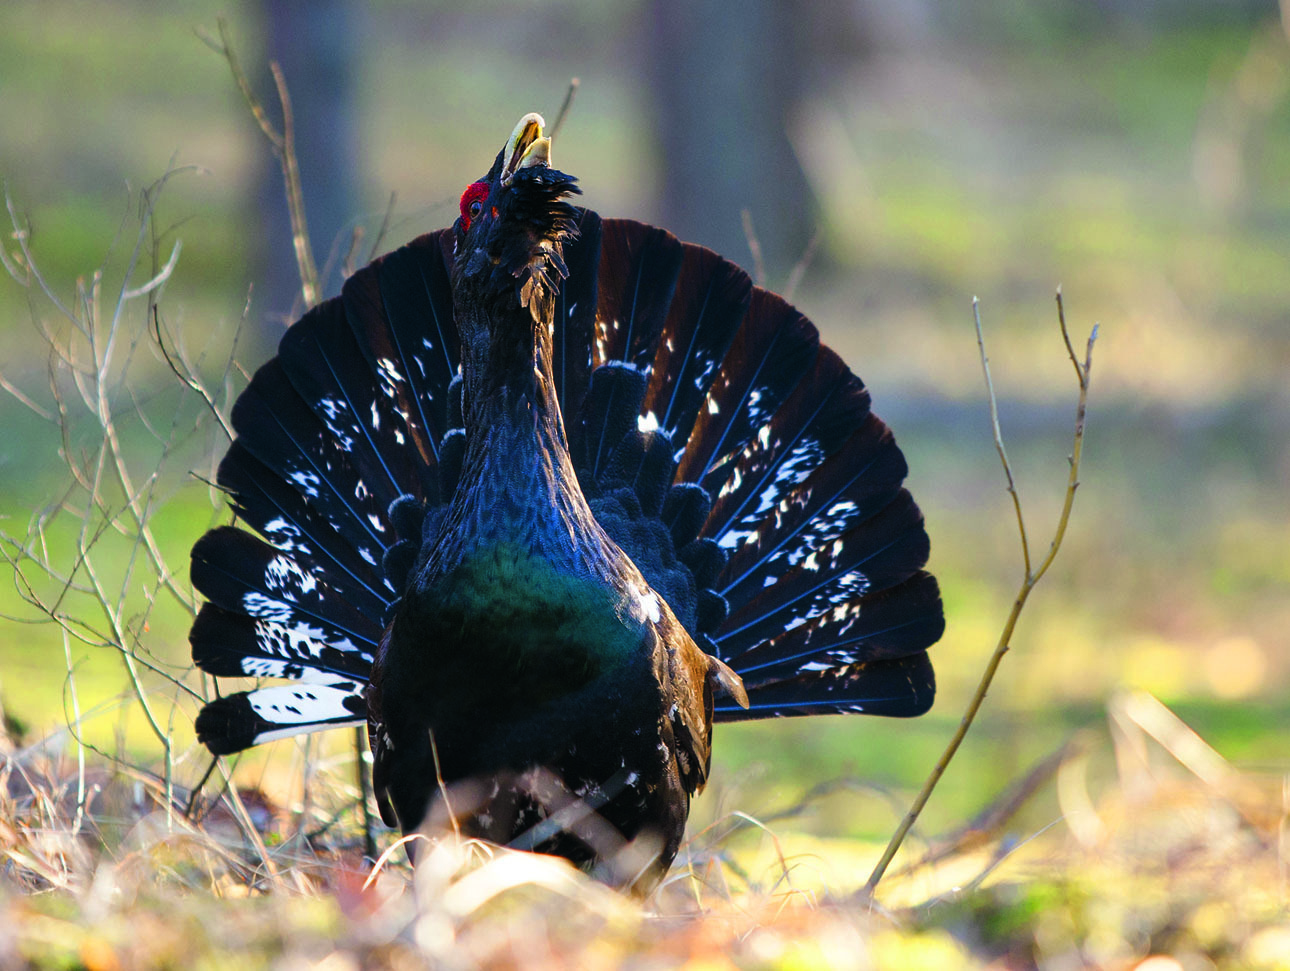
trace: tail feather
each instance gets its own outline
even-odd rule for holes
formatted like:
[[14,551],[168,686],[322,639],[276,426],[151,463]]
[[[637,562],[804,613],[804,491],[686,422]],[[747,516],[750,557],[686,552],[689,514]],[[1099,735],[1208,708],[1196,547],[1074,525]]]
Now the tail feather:
[[261,367],[233,408],[233,426],[244,449],[300,493],[305,503],[324,517],[352,548],[356,556],[374,566],[378,564],[384,549],[393,539],[385,511],[353,462],[344,441],[334,436],[289,382],[278,357]]
[[820,664],[840,668],[865,660],[894,660],[934,644],[944,632],[944,621],[940,611],[939,591],[932,575],[920,570],[905,582],[822,612],[805,622],[754,645],[738,655],[737,664],[746,685],[786,679],[820,668]]
[[723,721],[736,721],[773,716],[854,713],[907,717],[921,715],[931,707],[935,692],[934,673],[926,651],[893,660],[871,661],[808,672],[797,677],[748,688],[749,705],[747,709],[728,703],[719,703],[714,708],[714,716]]
[[592,210],[581,210],[577,238],[564,243],[564,259],[569,273],[556,297],[553,374],[560,407],[567,423],[579,413],[590,381],[596,332],[597,304],[602,226],[600,217]]
[[273,547],[297,559],[308,559],[326,571],[329,584],[367,616],[378,616],[395,596],[394,589],[377,566],[364,559],[336,528],[334,522],[309,505],[290,483],[254,457],[239,438],[234,441],[219,468],[218,481],[227,492],[239,517],[263,536]]
[[341,680],[330,684],[281,685],[228,695],[208,703],[198,714],[195,723],[197,738],[215,755],[231,754],[265,742],[328,728],[364,724],[367,718],[362,683]]
[[447,270],[449,239],[442,232],[419,239],[354,275],[338,299],[319,305],[287,331],[275,358],[259,370],[233,409],[236,438],[217,475],[238,513],[269,542],[228,526],[211,531],[193,548],[192,582],[211,601],[201,610],[190,635],[195,663],[216,676],[280,677],[310,683],[309,689],[269,687],[216,699],[199,714],[199,735],[212,751],[226,753],[272,738],[355,721],[366,711],[361,697],[384,622],[398,591],[382,569],[384,554],[398,539],[389,518],[389,506],[401,497],[432,506],[441,499],[437,444],[448,430],[449,387],[459,358]]
[[680,480],[700,482],[715,498],[729,477],[732,460],[776,410],[811,367],[819,346],[818,333],[808,320],[774,294],[755,288],[747,313],[714,379],[685,447],[678,473]]
[[[592,376],[606,400],[584,401],[582,432],[600,437],[595,453],[610,453],[619,434],[633,440],[623,453],[644,457],[650,444],[630,421],[672,437],[677,465],[661,514],[670,528],[687,504],[683,486],[698,483],[711,504],[699,534],[713,549],[672,539],[698,582],[693,608],[695,636],[743,675],[753,707],[737,717],[852,711],[909,715],[927,709],[935,690],[926,650],[944,630],[936,580],[922,570],[929,548],[920,512],[901,485],[908,468],[887,427],[870,412],[869,392],[834,353],[820,346],[815,326],[777,296],[752,286],[745,273],[701,247],[681,244],[680,271],[672,270],[667,241],[648,228],[608,219],[601,268],[600,331],[615,338],[596,359],[640,371],[642,378]],[[671,305],[650,349],[634,343],[656,329],[636,323],[623,334],[624,312],[642,279],[666,294]],[[607,463],[592,461],[593,478],[604,490],[616,483]],[[637,413],[630,410],[640,381],[648,382]],[[736,717],[719,708],[718,718]]]
[[[452,244],[451,231],[444,230],[422,237],[382,258],[372,272],[355,273],[342,293],[347,319],[361,352],[394,420],[410,424],[414,430],[400,449],[415,450],[425,467],[432,466],[437,456],[437,446],[450,427],[446,419],[448,386],[459,366],[459,342],[453,319],[452,299],[448,273]],[[411,492],[411,482],[399,482],[404,492]],[[426,496],[433,503],[440,497]]]
[[380,638],[380,622],[362,613],[330,585],[327,573],[308,559],[283,553],[246,532],[227,525],[206,533],[192,549],[191,568],[193,583],[211,602],[227,610],[242,613],[251,618],[285,626],[303,642],[321,642],[343,651],[360,651],[360,645],[370,645]]
[[652,365],[686,252],[675,236],[663,230],[628,220],[610,219],[602,222],[598,301],[594,363],[598,365],[608,361],[621,361],[644,371]]
[[434,458],[426,433],[411,414],[392,406],[399,385],[394,377],[397,365],[388,359],[374,370],[368,364],[347,321],[346,305],[358,286],[347,287],[341,302],[322,303],[289,329],[280,343],[278,359],[291,386],[326,429],[330,438],[342,447],[353,478],[350,499],[383,512],[402,493],[425,495],[424,479]]
[[[758,506],[739,517],[721,535],[720,542],[733,552],[723,580],[722,592],[740,603],[755,596],[813,553],[823,555],[828,544],[883,511],[898,495],[906,470],[904,459],[885,425],[871,414],[840,450],[809,471],[793,470],[794,453],[788,455],[773,483],[758,496]],[[815,442],[809,440],[804,451],[810,452]]]
[[[725,479],[708,522],[709,532],[731,535],[741,517],[762,523],[768,510],[779,504],[826,460],[843,447],[869,415],[869,396],[863,385],[831,350],[821,347],[810,370],[778,410],[738,452],[731,453],[724,469]],[[789,512],[793,504],[785,502],[781,514]]]
[[920,513],[907,492],[902,490],[896,499],[876,515],[838,537],[828,539],[745,603],[736,603],[715,637],[724,657],[738,670],[737,654],[781,632],[805,623],[817,615],[858,599],[872,591],[883,591],[908,579],[927,561],[928,541]]
[[199,612],[189,636],[194,661],[202,670],[216,677],[286,678],[291,680],[328,682],[343,677],[366,680],[373,660],[374,645],[365,639],[328,639],[322,629],[297,626],[256,618],[207,602]]
[[671,308],[654,352],[650,385],[645,401],[645,414],[652,414],[660,429],[679,445],[688,442],[705,399],[752,300],[752,281],[744,271],[711,251],[687,245]]

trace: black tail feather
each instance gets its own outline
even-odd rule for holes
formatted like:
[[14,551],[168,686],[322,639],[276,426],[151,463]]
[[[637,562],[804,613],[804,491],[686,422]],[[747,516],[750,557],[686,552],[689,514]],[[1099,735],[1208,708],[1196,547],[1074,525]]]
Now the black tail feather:
[[709,250],[688,245],[665,327],[655,349],[650,385],[645,404],[645,413],[653,415],[658,425],[679,446],[689,441],[700,411],[751,302],[752,282],[743,270]]
[[228,493],[239,516],[268,540],[276,549],[294,556],[308,558],[326,570],[330,584],[359,610],[369,616],[377,615],[394,595],[377,566],[361,556],[353,544],[335,528],[334,521],[307,503],[295,487],[257,459],[247,450],[241,439],[236,439],[219,467],[218,480]]
[[572,421],[579,413],[591,378],[597,314],[597,299],[601,246],[601,219],[594,211],[581,209],[577,237],[563,244],[564,258],[569,274],[556,297],[553,374],[558,398],[565,421],[572,431]]
[[911,717],[923,714],[931,707],[935,692],[934,673],[926,651],[893,660],[879,660],[809,672],[790,679],[747,687],[750,704],[748,710],[729,703],[719,703],[714,709],[714,717],[724,721],[737,721],[774,716],[849,713],[874,714],[895,717]]
[[[739,530],[738,520],[747,516],[747,524],[764,522],[766,512],[782,501],[826,460],[844,446],[869,415],[869,396],[863,385],[829,348],[820,348],[810,370],[776,412],[724,467],[727,477],[718,494],[707,528],[716,534]],[[794,504],[783,502],[785,514]]]
[[871,415],[847,442],[845,447],[807,472],[802,472],[803,482],[793,482],[792,478],[763,492],[757,508],[733,522],[722,536],[722,542],[733,552],[723,579],[723,593],[742,604],[816,552],[819,557],[832,555],[826,547],[853,527],[871,520],[898,496],[906,465],[887,428]]
[[806,623],[811,617],[854,600],[871,591],[882,591],[911,577],[927,560],[928,542],[919,511],[906,491],[902,490],[896,499],[881,511],[840,536],[828,538],[749,600],[732,602],[732,610],[716,637],[727,660],[784,630]]
[[[925,650],[940,636],[944,622],[935,581],[922,571],[929,547],[919,511],[901,487],[907,467],[886,426],[869,412],[869,393],[833,352],[820,347],[815,327],[776,295],[752,287],[744,273],[701,247],[684,245],[670,309],[647,366],[623,341],[611,347],[612,356],[638,367],[649,379],[639,410],[640,428],[656,427],[674,436],[678,469],[662,510],[670,527],[683,505],[685,483],[700,483],[712,505],[700,530],[704,542],[689,544],[679,532],[672,540],[697,580],[694,633],[745,677],[753,707],[741,717],[859,710],[892,714],[915,714],[929,705],[935,688]],[[620,410],[635,400],[634,393],[584,409],[585,423],[611,442],[616,434],[643,439]],[[664,241],[642,230],[607,220],[605,236],[663,249]],[[673,278],[669,261],[656,259],[657,284],[665,291]],[[601,312],[622,302],[601,292]],[[623,390],[640,382],[624,375],[614,378]],[[873,626],[856,628],[857,613]]]
[[678,473],[681,480],[700,482],[715,498],[727,481],[734,458],[778,408],[812,364],[818,349],[818,333],[808,320],[774,294],[754,288],[749,309],[712,384],[685,446]]
[[362,683],[341,680],[330,684],[287,684],[224,696],[209,703],[199,712],[195,722],[197,738],[215,755],[231,754],[265,742],[333,727],[358,725],[367,721]]
[[[281,342],[278,359],[293,388],[343,450],[353,478],[348,483],[352,510],[376,508],[381,523],[374,524],[384,540],[388,538],[383,515],[393,501],[405,493],[433,503],[439,499],[432,444],[411,413],[400,407],[397,398],[403,380],[395,362],[386,360],[374,371],[369,368],[347,323],[343,305],[328,302],[315,309],[288,331]],[[343,300],[356,288],[347,286]]]
[[357,558],[376,566],[385,547],[394,538],[385,517],[388,501],[383,506],[352,461],[343,441],[331,434],[289,382],[277,357],[262,367],[236,402],[233,412],[233,425],[243,448],[300,493],[305,503],[324,517],[352,548]]
[[349,279],[343,294],[347,320],[372,373],[380,376],[382,394],[390,401],[394,415],[407,421],[421,433],[412,435],[406,447],[418,451],[426,465],[432,465],[437,445],[447,431],[445,393],[459,366],[459,342],[453,319],[452,300],[448,269],[451,259],[451,231],[444,230],[421,237],[380,259],[373,272],[361,271]]
[[204,672],[219,677],[274,677],[295,680],[325,680],[345,677],[366,680],[370,671],[375,646],[368,640],[350,641],[356,648],[339,650],[317,630],[296,631],[286,624],[255,618],[208,603],[200,609],[189,636],[194,661]]
[[279,676],[311,682],[312,695],[296,697],[290,688],[272,687],[219,699],[199,716],[199,734],[213,751],[228,752],[273,737],[354,721],[363,711],[361,695],[380,634],[397,589],[382,569],[386,552],[398,540],[388,514],[395,499],[433,506],[442,496],[437,464],[440,437],[447,431],[449,386],[457,366],[458,350],[447,271],[451,242],[441,233],[421,238],[359,272],[348,281],[340,299],[319,305],[286,333],[276,358],[260,369],[233,409],[236,440],[219,468],[218,483],[229,492],[235,510],[270,543],[231,528],[213,530],[193,550],[193,584],[211,601],[196,620],[191,637],[197,664],[216,675]]
[[285,554],[244,531],[228,526],[210,531],[199,540],[192,551],[191,566],[193,583],[211,603],[254,619],[280,625],[302,643],[322,643],[343,651],[360,651],[378,641],[381,629],[379,622],[362,613],[330,585],[327,573],[306,558]]
[[920,571],[902,583],[817,614],[811,620],[754,645],[738,655],[736,662],[744,678],[751,683],[789,678],[801,674],[803,665],[825,663],[832,667],[843,667],[861,660],[893,660],[930,647],[945,631],[938,586],[930,574]]
[[594,361],[596,365],[611,361],[620,361],[644,371],[653,363],[660,335],[672,301],[685,252],[681,243],[671,234],[664,230],[628,220],[611,219],[602,221],[596,340]]

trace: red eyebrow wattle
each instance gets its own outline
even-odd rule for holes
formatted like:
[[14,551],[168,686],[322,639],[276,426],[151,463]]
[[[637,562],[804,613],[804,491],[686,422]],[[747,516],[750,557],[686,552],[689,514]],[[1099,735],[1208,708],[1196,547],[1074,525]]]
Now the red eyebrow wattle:
[[471,217],[469,211],[471,204],[477,200],[484,200],[489,195],[489,185],[483,181],[470,184],[464,192],[460,201],[460,212],[463,229],[468,230],[471,223]]

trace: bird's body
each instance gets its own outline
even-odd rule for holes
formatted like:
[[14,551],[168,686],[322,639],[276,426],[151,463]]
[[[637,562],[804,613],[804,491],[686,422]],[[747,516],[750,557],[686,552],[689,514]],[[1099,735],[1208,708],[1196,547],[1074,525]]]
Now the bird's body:
[[707,778],[714,718],[856,710],[917,715],[934,691],[926,651],[944,626],[934,579],[921,570],[928,544],[917,509],[900,486],[905,464],[859,381],[818,340],[809,322],[716,255],[631,221],[608,221],[565,203],[574,179],[551,168],[540,119],[526,115],[485,179],[468,188],[455,229],[422,238],[354,275],[341,298],[320,306],[295,325],[234,408],[237,438],[219,473],[239,512],[268,542],[225,526],[194,547],[194,583],[209,597],[191,636],[196,663],[215,675],[274,675],[303,681],[219,698],[198,716],[198,734],[215,753],[367,717],[377,797],[386,821],[413,832],[445,804],[464,832],[560,854],[582,864],[612,863],[625,840],[642,850],[607,876],[644,889],[665,872],[680,844],[690,801]]

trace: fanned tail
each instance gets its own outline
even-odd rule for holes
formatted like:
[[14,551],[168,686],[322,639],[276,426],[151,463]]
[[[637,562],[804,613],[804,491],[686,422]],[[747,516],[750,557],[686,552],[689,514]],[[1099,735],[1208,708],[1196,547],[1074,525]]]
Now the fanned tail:
[[[591,389],[570,426],[570,443],[582,484],[607,531],[629,553],[700,644],[729,664],[744,680],[751,706],[717,705],[720,720],[838,712],[915,716],[929,708],[936,688],[927,650],[944,632],[943,611],[935,579],[924,570],[929,545],[920,512],[902,483],[908,468],[888,428],[871,412],[868,390],[833,352],[820,345],[816,327],[779,297],[754,286],[744,272],[707,249],[679,242],[663,231],[626,220],[604,220]],[[653,516],[663,525],[666,539],[642,526]]]
[[[718,703],[720,720],[845,711],[914,716],[931,706],[935,682],[926,651],[944,631],[937,581],[924,570],[929,545],[919,509],[902,486],[907,466],[887,427],[870,411],[869,393],[802,315],[718,255],[650,226],[579,210],[579,236],[563,247],[569,274],[556,298],[553,372],[579,481],[601,525],[635,562],[698,643],[741,674],[750,708]],[[198,737],[218,755],[271,739],[365,720],[364,692],[379,639],[404,586],[425,519],[452,495],[463,451],[457,338],[449,279],[452,239],[447,230],[421,237],[353,275],[338,298],[318,306],[287,331],[277,357],[260,369],[233,409],[234,442],[217,475],[239,517],[258,537],[228,526],[211,531],[193,548],[193,583],[208,599],[190,633],[195,663],[211,675],[294,680],[216,698],[197,717]]]
[[[193,547],[193,584],[207,599],[190,633],[194,662],[216,677],[285,678],[301,685],[271,685],[218,698],[203,709],[196,722],[198,737],[214,754],[228,754],[267,740],[366,720],[365,688],[381,633],[401,589],[407,565],[390,552],[421,539],[406,532],[444,498],[439,458],[450,429],[449,390],[459,357],[448,274],[451,243],[444,232],[427,235],[364,268],[347,281],[340,298],[320,304],[286,332],[276,357],[259,370],[233,409],[235,439],[216,476],[242,521],[264,538],[228,526],[210,531]],[[400,519],[399,507],[418,510]]]

